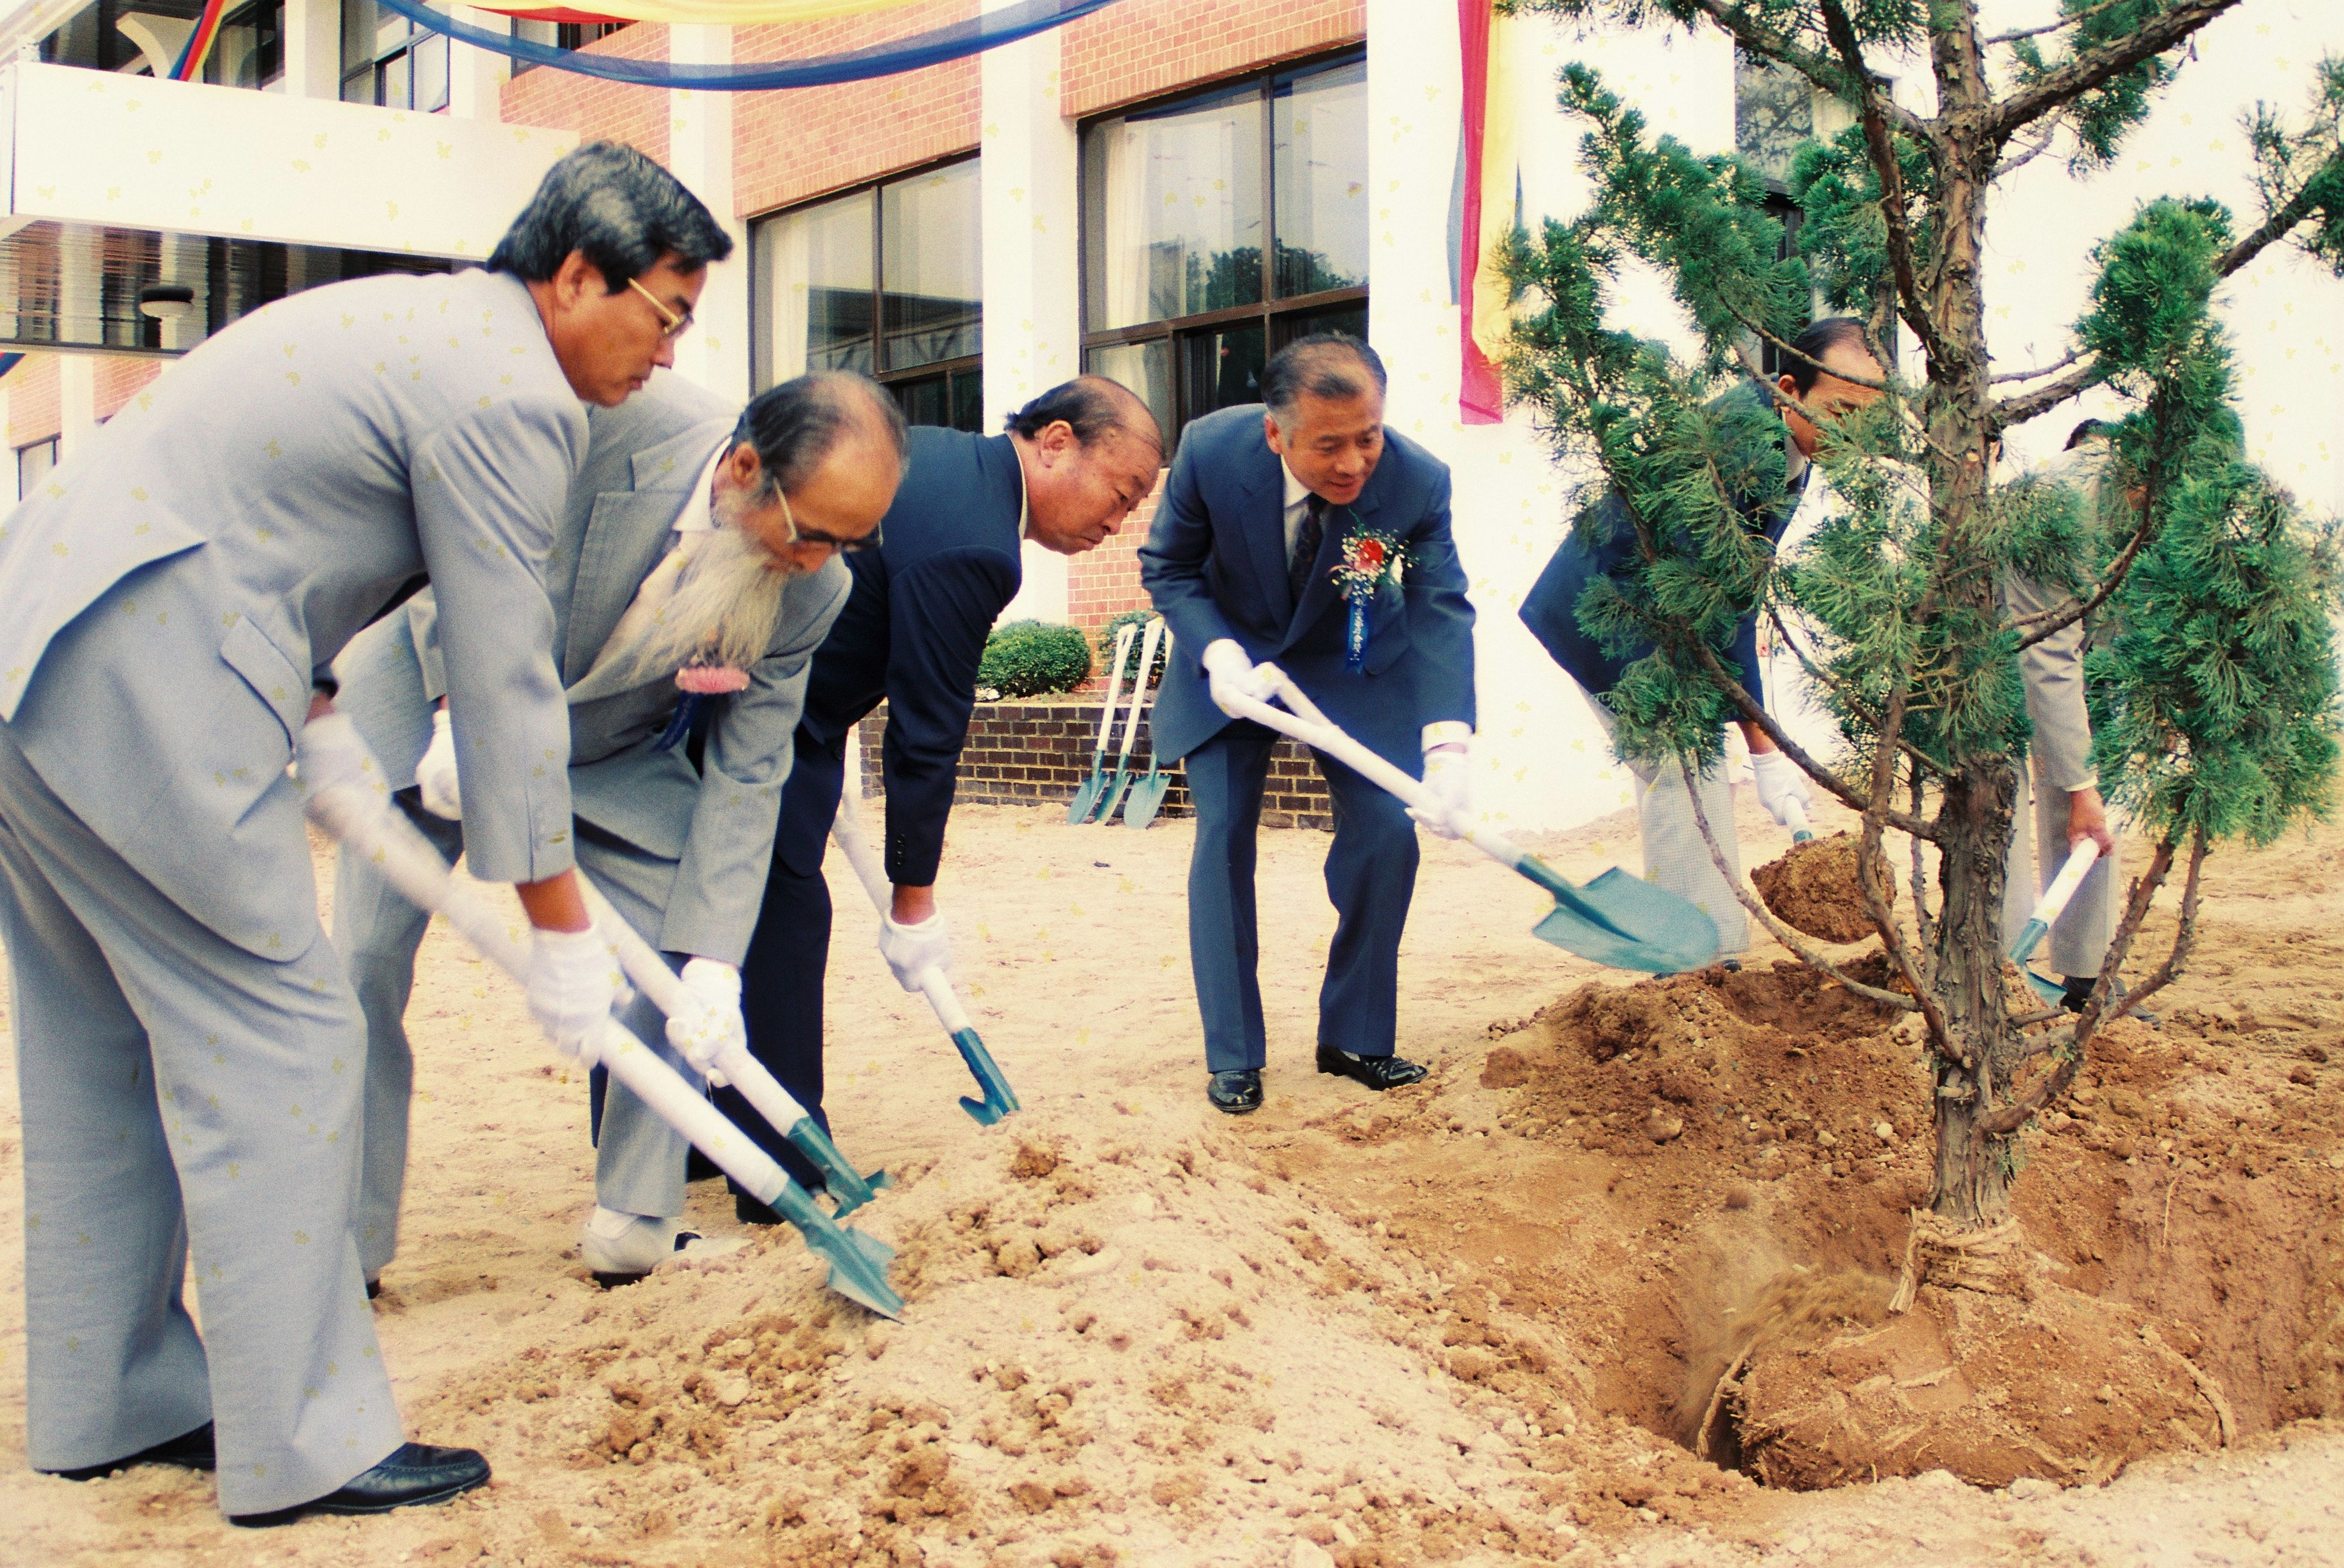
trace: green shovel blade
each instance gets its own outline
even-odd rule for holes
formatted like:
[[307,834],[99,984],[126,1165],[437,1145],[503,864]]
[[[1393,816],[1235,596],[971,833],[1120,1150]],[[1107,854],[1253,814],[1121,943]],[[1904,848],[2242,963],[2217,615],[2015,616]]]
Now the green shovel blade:
[[1082,824],[1088,818],[1096,807],[1106,784],[1106,778],[1100,767],[1095,764],[1092,773],[1078,788],[1069,803],[1066,818],[1068,824]]
[[1170,776],[1159,771],[1153,770],[1134,784],[1124,806],[1124,822],[1128,828],[1146,829],[1158,813],[1171,784]]
[[877,1190],[892,1186],[892,1179],[883,1170],[863,1177],[847,1162],[828,1136],[811,1117],[802,1118],[784,1132],[784,1137],[823,1173],[826,1187],[836,1203],[835,1216],[841,1218],[873,1199]]
[[1703,967],[1717,957],[1721,943],[1713,919],[1692,903],[1613,866],[1583,886],[1573,886],[1530,855],[1516,869],[1557,895],[1557,905],[1532,929],[1536,937],[1604,966],[1662,974],[1678,973]]
[[797,1228],[806,1247],[831,1264],[827,1287],[882,1316],[901,1320],[904,1300],[888,1283],[885,1273],[894,1250],[879,1240],[850,1227],[841,1227],[793,1182],[788,1182],[772,1202],[776,1209]]
[[1117,770],[1112,779],[1096,819],[1096,824],[1103,825],[1113,820],[1132,782],[1132,776],[1127,767]]

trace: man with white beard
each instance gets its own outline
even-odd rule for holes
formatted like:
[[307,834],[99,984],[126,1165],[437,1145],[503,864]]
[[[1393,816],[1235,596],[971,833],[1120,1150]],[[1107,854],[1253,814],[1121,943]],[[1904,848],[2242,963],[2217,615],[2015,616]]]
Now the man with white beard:
[[[571,721],[570,781],[578,863],[634,929],[667,955],[722,1028],[741,1029],[738,968],[755,925],[811,660],[850,592],[842,553],[872,545],[903,473],[906,435],[894,400],[863,378],[839,372],[800,378],[763,392],[743,413],[670,371],[619,408],[591,415],[590,455],[571,491],[546,575]],[[338,862],[333,935],[356,986],[369,1031],[366,1134],[357,1232],[370,1293],[394,1252],[405,1163],[412,1061],[402,1021],[426,917],[347,850]],[[337,667],[339,708],[355,719],[407,814],[450,859],[462,846],[456,753],[495,743],[450,729],[430,601],[425,597],[355,640]],[[597,1206],[581,1238],[584,1260],[606,1286],[636,1279],[699,1239],[681,1229],[689,1144],[627,1090],[597,1076]],[[621,1020],[695,1084],[701,1081],[649,1001],[636,997]]]

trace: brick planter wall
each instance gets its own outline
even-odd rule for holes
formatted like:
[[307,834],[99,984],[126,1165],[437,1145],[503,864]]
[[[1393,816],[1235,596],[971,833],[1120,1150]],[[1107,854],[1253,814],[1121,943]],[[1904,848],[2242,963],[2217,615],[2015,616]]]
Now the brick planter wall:
[[[961,759],[955,797],[959,804],[1064,804],[1089,774],[1100,709],[1099,700],[1045,700],[978,703]],[[1292,741],[1281,741],[1273,754],[1261,818],[1264,826],[1332,829],[1331,805],[1324,783],[1306,750]],[[861,769],[865,796],[882,794],[881,750],[887,713],[884,705],[863,722]],[[1184,816],[1191,814],[1183,774],[1177,765],[1159,815]],[[1144,776],[1150,746],[1149,720],[1144,716],[1133,747],[1135,775]]]

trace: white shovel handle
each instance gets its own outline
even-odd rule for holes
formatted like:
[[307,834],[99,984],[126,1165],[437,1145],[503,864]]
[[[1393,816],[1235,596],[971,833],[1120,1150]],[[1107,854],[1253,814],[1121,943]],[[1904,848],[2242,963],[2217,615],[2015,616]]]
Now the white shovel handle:
[[[438,853],[405,818],[363,786],[343,785],[319,792],[308,801],[308,814],[347,848],[368,861],[405,897],[427,912],[441,916],[489,959],[525,984],[530,963],[527,923],[501,913],[456,882]],[[769,1204],[781,1195],[790,1179],[779,1166],[658,1055],[611,1017],[597,1024],[593,1040],[600,1061],[610,1073],[749,1192]]]
[[[581,871],[577,875],[597,925],[616,949],[625,974],[662,1013],[671,1018],[702,1005],[647,940],[627,923],[600,889]],[[774,1129],[785,1135],[808,1114],[739,1040],[719,1054],[712,1064]]]
[[2075,847],[2059,873],[2031,912],[2030,920],[2048,926],[2056,921],[2096,860],[2099,851],[2096,841],[2086,839]]
[[[859,776],[849,779],[833,824],[832,837],[845,855],[876,910],[884,916],[892,909],[892,885],[885,876],[884,868],[863,832],[858,804]],[[953,1034],[970,1027],[969,1020],[946,975],[932,966],[918,976],[921,988],[944,1028]],[[859,756],[859,744],[852,749]],[[1125,633],[1134,630],[1127,623]]]
[[1119,762],[1128,758],[1149,693],[1148,673],[1152,667],[1166,624],[1160,617],[1147,622],[1138,664],[1136,672],[1132,699],[1124,727],[1119,750]]
[[1125,662],[1137,629],[1135,624],[1127,622],[1117,630],[1109,686],[1102,715],[1095,750],[1101,757],[1105,754],[1112,738]]

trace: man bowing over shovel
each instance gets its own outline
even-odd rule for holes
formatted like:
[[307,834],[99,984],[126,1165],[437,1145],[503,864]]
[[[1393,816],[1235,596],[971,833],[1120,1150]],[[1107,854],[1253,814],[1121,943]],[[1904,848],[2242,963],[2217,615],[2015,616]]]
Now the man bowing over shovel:
[[[1158,754],[1183,759],[1197,823],[1188,889],[1192,965],[1206,1039],[1211,1104],[1230,1115],[1259,1108],[1267,1044],[1257,970],[1254,840],[1275,733],[1228,711],[1234,698],[1268,699],[1257,663],[1275,661],[1339,727],[1432,787],[1448,810],[1433,831],[1455,837],[1468,804],[1466,769],[1474,718],[1472,611],[1450,533],[1447,465],[1383,425],[1384,366],[1366,343],[1334,334],[1300,338],[1271,359],[1260,376],[1264,405],[1226,409],[1193,422],[1185,432],[1142,559],[1142,580],[1176,638],[1153,717]],[[1317,1067],[1382,1090],[1420,1081],[1425,1068],[1395,1055],[1397,957],[1420,855],[1409,813],[1399,800],[1329,755],[1313,754],[1333,797],[1336,828],[1324,875],[1339,918],[1319,999]]]

